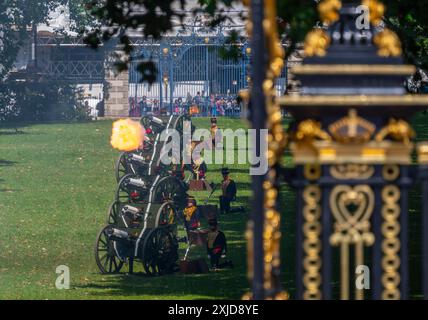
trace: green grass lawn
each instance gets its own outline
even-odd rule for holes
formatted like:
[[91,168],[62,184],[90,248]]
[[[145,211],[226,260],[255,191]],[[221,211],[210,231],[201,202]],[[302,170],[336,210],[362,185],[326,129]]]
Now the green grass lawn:
[[[8,130],[0,130],[0,299],[121,299],[126,298],[149,299],[202,299],[239,298],[249,289],[246,274],[246,245],[244,234],[248,213],[235,214],[222,217],[221,226],[228,239],[230,257],[234,262],[236,268],[202,275],[187,275],[177,274],[158,277],[148,277],[141,275],[100,275],[94,260],[93,247],[98,230],[104,225],[108,207],[113,199],[116,186],[114,175],[114,165],[119,153],[111,148],[109,141],[111,130],[111,121],[99,121],[90,123],[68,124],[42,124],[23,127],[20,135]],[[237,205],[249,207],[251,183],[247,165],[230,166],[239,189]],[[69,265],[71,276],[71,290],[59,290],[55,288],[56,268],[60,265]],[[245,122],[238,120],[220,119],[219,126],[226,128],[246,127]],[[219,182],[221,178],[219,171],[221,165],[209,165],[209,181]],[[209,128],[209,119],[195,119],[196,126]],[[209,203],[216,203],[220,191],[217,190]],[[207,193],[195,193],[197,198],[204,200]]]
[[[158,277],[148,277],[140,274],[132,275],[100,275],[94,261],[93,246],[98,231],[105,223],[108,207],[114,197],[115,186],[114,165],[119,153],[110,147],[111,120],[87,123],[69,124],[44,124],[24,126],[19,135],[12,130],[0,130],[0,299],[233,299],[238,299],[249,289],[246,274],[246,243],[244,235],[249,212],[222,216],[220,223],[228,238],[229,256],[235,264],[235,268],[199,275],[188,275],[176,274]],[[294,295],[294,194],[285,186],[281,192],[282,222],[282,276],[284,288]],[[411,193],[411,264],[417,266],[420,261],[420,195],[417,190]],[[228,165],[239,188],[237,202],[233,205],[242,205],[250,209],[251,183],[247,165]],[[56,269],[59,265],[69,265],[71,274],[71,290],[55,289]],[[421,114],[413,121],[420,139],[428,139],[427,117]],[[412,297],[418,297],[421,268],[413,267],[410,279],[415,288],[412,292]],[[219,119],[219,125],[223,128],[246,127],[246,123],[238,119]],[[220,165],[209,165],[208,180],[215,182],[220,182]],[[199,118],[194,121],[199,128],[209,128],[209,118]],[[207,193],[194,193],[199,201],[204,200]],[[220,193],[218,190],[209,202],[215,204]],[[236,145],[235,153],[243,146]],[[285,154],[287,163],[290,159],[289,154]]]

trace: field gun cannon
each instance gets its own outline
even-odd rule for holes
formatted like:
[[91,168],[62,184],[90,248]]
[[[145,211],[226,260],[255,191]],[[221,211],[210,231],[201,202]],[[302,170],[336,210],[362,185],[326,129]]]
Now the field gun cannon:
[[179,257],[178,252],[179,243],[177,235],[177,222],[179,221],[178,212],[173,204],[169,202],[159,204],[155,203],[135,204],[117,204],[116,211],[115,224],[108,224],[101,229],[97,237],[95,248],[95,257],[98,268],[103,274],[116,273],[121,271],[125,263],[129,263],[129,272],[133,273],[133,264],[135,260],[141,262],[145,273],[149,275],[158,275],[172,272],[176,266]]

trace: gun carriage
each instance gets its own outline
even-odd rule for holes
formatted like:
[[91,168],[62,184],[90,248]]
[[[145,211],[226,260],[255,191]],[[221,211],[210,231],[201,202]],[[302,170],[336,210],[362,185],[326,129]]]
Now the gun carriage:
[[[166,129],[176,129],[182,137],[186,120],[190,121],[189,116],[170,116],[166,121],[156,118],[145,117],[140,120],[146,130],[146,140],[143,148],[130,152],[121,153],[116,165],[116,176],[118,183],[115,194],[115,199],[109,209],[107,225],[102,228],[98,234],[95,246],[95,257],[98,268],[103,273],[119,273],[125,263],[129,263],[129,272],[132,273],[134,260],[141,262],[146,274],[153,275],[164,274],[173,271],[178,259],[178,226],[182,221],[180,213],[186,204],[187,196],[187,186],[183,179],[184,174],[180,165],[164,165],[161,161],[161,151],[166,142],[160,140],[161,132]],[[180,151],[184,146],[180,140]]]
[[162,177],[161,175],[153,176],[147,176],[145,179],[137,175],[129,174],[122,178],[117,187],[115,198],[116,202],[127,203],[149,203],[153,202],[158,203],[162,203],[166,201],[173,201],[177,206],[181,206],[181,202],[186,201],[187,193],[186,195],[187,186],[183,181],[175,176],[166,176]]
[[172,271],[178,259],[177,221],[178,217],[176,207],[169,202],[154,204],[150,203],[144,204],[127,204],[121,203],[116,207],[117,213],[117,218],[114,224],[109,224],[102,228],[98,235],[95,247],[95,256],[97,265],[101,272],[107,274],[120,272],[125,262],[129,262],[129,272],[133,273],[133,264],[134,260],[141,262],[145,272],[149,275],[158,275],[167,273]]
[[[164,166],[161,161],[160,153],[164,145],[168,141],[161,141],[161,131],[169,129],[173,129],[177,130],[181,138],[185,129],[186,121],[191,124],[189,115],[182,115],[180,116],[171,116],[165,121],[155,117],[144,117],[139,121],[144,127],[146,131],[146,140],[145,140],[142,148],[131,152],[123,152],[119,157],[116,164],[116,178],[118,182],[127,174],[136,174],[142,176],[146,176],[156,174],[168,175],[171,172],[168,172],[169,166]],[[182,141],[180,141],[180,150],[182,150],[184,146]],[[190,125],[190,132],[193,133],[194,127]]]

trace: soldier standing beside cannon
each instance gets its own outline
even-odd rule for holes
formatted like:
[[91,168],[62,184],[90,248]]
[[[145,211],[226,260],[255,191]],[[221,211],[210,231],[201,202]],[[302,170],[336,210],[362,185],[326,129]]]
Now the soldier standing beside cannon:
[[207,237],[207,255],[210,260],[211,268],[215,270],[216,269],[227,267],[233,267],[232,261],[226,259],[223,263],[219,263],[221,258],[226,258],[227,248],[227,243],[226,238],[223,232],[218,229],[217,219],[212,218],[208,220],[209,227],[209,231]]
[[200,222],[199,218],[200,218],[199,210],[196,204],[196,200],[192,197],[189,197],[187,206],[183,211],[184,216],[185,220],[185,226],[187,231],[195,230],[200,227]]
[[237,212],[243,211],[243,207],[233,208],[231,210],[230,203],[236,200],[236,196],[237,190],[236,183],[230,177],[230,172],[228,168],[221,168],[221,172],[223,176],[223,181],[221,182],[222,194],[219,198],[220,206],[220,214],[228,213]]
[[216,141],[220,141],[222,140],[221,131],[219,131],[219,129],[217,125],[217,119],[216,117],[212,117],[211,120],[211,125],[210,129],[211,137],[211,147],[214,148],[216,144]]

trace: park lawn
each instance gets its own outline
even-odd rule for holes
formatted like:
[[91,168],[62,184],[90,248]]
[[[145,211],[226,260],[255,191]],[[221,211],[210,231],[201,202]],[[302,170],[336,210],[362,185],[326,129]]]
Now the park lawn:
[[[22,127],[19,135],[13,130],[0,130],[0,299],[226,299],[238,299],[249,289],[246,274],[246,244],[244,233],[249,212],[221,216],[221,225],[228,239],[230,256],[236,268],[200,275],[188,275],[176,274],[157,277],[149,277],[142,275],[100,275],[94,260],[93,247],[98,230],[104,225],[109,205],[113,199],[116,186],[114,175],[114,166],[119,153],[111,148],[109,141],[112,121],[99,121],[86,123],[70,123],[36,124]],[[229,165],[239,189],[236,204],[250,208],[251,182],[247,165]],[[55,289],[56,269],[60,264],[70,267],[71,281],[70,291]],[[219,127],[236,129],[247,125],[241,119],[227,119],[219,118]],[[219,182],[221,165],[209,165],[209,181]],[[209,118],[197,118],[194,123],[199,127],[209,128]],[[221,191],[217,190],[209,202],[215,204]],[[207,193],[194,194],[198,200],[204,200]]]
[[[12,130],[0,129],[0,299],[238,299],[249,289],[246,274],[246,244],[244,236],[248,214],[233,214],[221,217],[221,227],[225,231],[229,244],[229,256],[235,264],[235,268],[201,275],[183,275],[178,273],[159,277],[147,277],[143,275],[100,275],[94,261],[93,246],[98,230],[104,225],[109,204],[113,200],[116,184],[114,176],[114,165],[119,153],[109,146],[111,120],[85,123],[61,123],[23,126],[19,135]],[[282,216],[282,285],[293,296],[295,290],[294,233],[295,225],[294,194],[286,185],[280,193]],[[421,201],[420,192],[416,189],[410,193],[410,251],[412,298],[420,298],[420,209]],[[251,183],[247,165],[229,165],[239,188],[237,205],[242,205],[250,209]],[[55,289],[56,269],[58,265],[68,265],[71,273],[71,290]],[[421,114],[413,120],[419,140],[428,140],[427,116]],[[219,127],[235,129],[246,126],[246,122],[238,119],[227,119],[219,118]],[[221,165],[209,165],[209,181],[219,182]],[[209,118],[198,118],[193,121],[200,128],[209,126]],[[206,198],[207,193],[194,193],[200,202]],[[218,190],[209,202],[214,204],[219,194]],[[290,164],[290,156],[287,152],[284,163]],[[235,153],[242,147],[236,146]],[[335,280],[334,287],[339,286]]]

